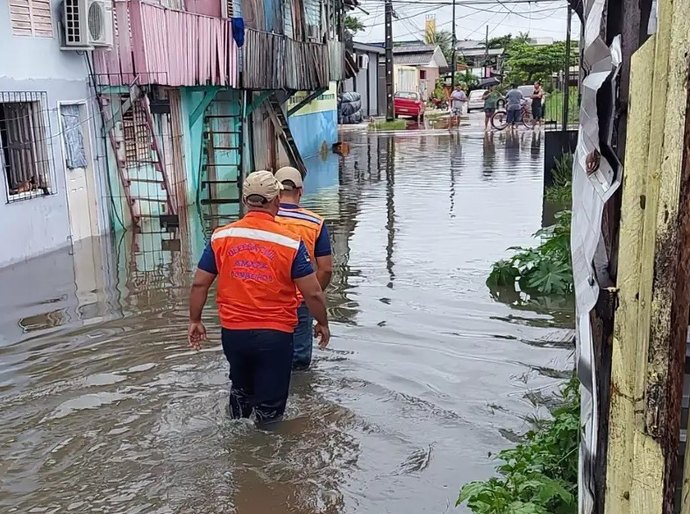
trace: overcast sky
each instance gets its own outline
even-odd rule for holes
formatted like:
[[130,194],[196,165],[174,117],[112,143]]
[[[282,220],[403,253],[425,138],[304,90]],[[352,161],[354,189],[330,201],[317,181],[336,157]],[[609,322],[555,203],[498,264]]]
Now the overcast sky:
[[[458,5],[456,15],[456,34],[458,40],[469,39],[484,39],[488,25],[490,38],[508,34],[515,35],[520,32],[527,32],[533,37],[550,37],[556,40],[564,40],[566,32],[566,4],[564,0],[546,2],[542,0],[534,3],[513,3],[508,0],[502,2],[488,3],[474,3],[470,6],[466,5]],[[393,0],[394,7],[399,19],[393,21],[394,40],[408,40],[423,39],[426,16],[435,16],[438,30],[452,30],[452,7],[443,5],[435,5],[435,2],[449,2],[453,0]],[[358,9],[351,13],[364,23],[366,30],[355,35],[355,40],[363,42],[378,42],[384,40],[384,0],[360,0],[361,7],[369,13],[368,16]],[[579,39],[579,19],[574,14],[572,29],[573,39]],[[456,0],[462,3],[467,4],[467,0]],[[484,2],[490,0],[478,0]]]

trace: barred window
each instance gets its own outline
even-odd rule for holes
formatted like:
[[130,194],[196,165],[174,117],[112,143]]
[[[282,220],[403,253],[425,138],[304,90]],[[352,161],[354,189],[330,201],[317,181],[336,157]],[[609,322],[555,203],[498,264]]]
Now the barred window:
[[10,18],[13,34],[18,36],[53,37],[53,32],[51,0],[9,0],[9,6]]
[[49,136],[48,114],[45,109],[46,99],[46,92],[0,92],[0,168],[4,173],[4,180],[10,202],[46,195],[54,193],[51,177],[51,152],[52,147]]

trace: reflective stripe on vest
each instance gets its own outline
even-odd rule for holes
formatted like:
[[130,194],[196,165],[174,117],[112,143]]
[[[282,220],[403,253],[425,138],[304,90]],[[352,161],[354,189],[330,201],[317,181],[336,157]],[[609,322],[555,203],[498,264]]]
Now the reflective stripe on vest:
[[276,221],[283,225],[293,233],[299,236],[304,242],[314,265],[316,261],[315,250],[315,246],[323,225],[324,219],[318,215],[306,209],[301,208],[291,209],[281,208],[276,217]]
[[297,323],[296,310],[299,304],[295,294],[295,285],[292,279],[292,268],[300,243],[300,239],[278,223],[267,213],[250,212],[243,219],[214,231],[211,241],[218,270],[217,302],[222,326],[227,329],[243,330],[254,329],[269,329],[292,333]]

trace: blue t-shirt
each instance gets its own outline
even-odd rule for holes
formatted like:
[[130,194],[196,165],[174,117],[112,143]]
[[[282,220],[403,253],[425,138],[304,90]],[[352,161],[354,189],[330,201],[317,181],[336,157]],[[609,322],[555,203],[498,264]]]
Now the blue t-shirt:
[[517,89],[511,89],[506,95],[506,106],[507,110],[521,110],[521,103],[524,98],[523,94]]
[[[292,265],[291,276],[293,280],[303,278],[315,272],[311,263],[307,249],[303,242],[300,241],[300,245]],[[217,266],[215,256],[210,242],[205,249],[198,264],[198,268],[209,273],[218,274]]]

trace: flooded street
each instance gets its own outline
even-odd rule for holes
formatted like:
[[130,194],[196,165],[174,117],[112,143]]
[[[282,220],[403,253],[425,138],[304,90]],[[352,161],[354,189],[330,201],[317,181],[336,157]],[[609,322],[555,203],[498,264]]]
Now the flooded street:
[[219,327],[213,307],[204,313],[212,340],[200,354],[186,349],[187,297],[193,269],[205,243],[196,211],[181,234],[122,234],[76,245],[73,252],[60,252],[0,271],[0,512],[47,512],[301,514],[323,513],[406,514],[461,512],[453,506],[462,483],[491,476],[494,465],[489,455],[514,443],[515,435],[530,429],[530,420],[545,413],[542,403],[572,366],[572,349],[565,341],[571,320],[567,310],[548,314],[494,301],[485,283],[492,263],[506,255],[506,247],[532,244],[532,234],[542,226],[543,134],[528,132],[487,136],[473,128],[454,133],[439,131],[370,135],[366,131],[348,130],[342,136],[350,145],[349,155],[312,159],[303,204],[326,217],[334,244],[335,264],[333,283],[328,293],[333,337],[328,351],[316,351],[313,369],[294,374],[286,421],[271,433],[228,419],[227,365],[220,346]]

